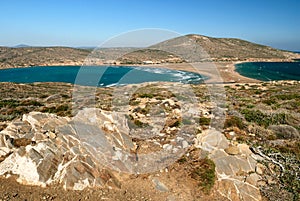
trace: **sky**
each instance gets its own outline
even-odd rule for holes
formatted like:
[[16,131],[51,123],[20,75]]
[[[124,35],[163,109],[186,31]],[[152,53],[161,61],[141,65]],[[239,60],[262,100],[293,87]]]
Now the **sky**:
[[214,37],[223,37],[238,38],[286,50],[300,51],[300,0],[294,0],[38,0],[0,0],[0,46],[12,46],[20,44],[39,46],[70,46],[74,47],[85,46],[97,46],[110,38],[132,30],[153,28],[173,31],[183,35],[192,33]]

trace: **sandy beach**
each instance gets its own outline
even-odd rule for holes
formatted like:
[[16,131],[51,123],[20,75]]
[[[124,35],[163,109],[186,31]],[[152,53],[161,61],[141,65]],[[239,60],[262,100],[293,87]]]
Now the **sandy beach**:
[[240,63],[241,63],[241,61],[239,62],[210,62],[188,63],[172,64],[168,64],[146,65],[141,65],[144,66],[149,67],[164,68],[168,68],[174,70],[181,70],[193,72],[201,74],[210,77],[206,82],[207,83],[250,83],[261,82],[258,80],[252,79],[241,75],[237,72],[235,70],[235,64]]

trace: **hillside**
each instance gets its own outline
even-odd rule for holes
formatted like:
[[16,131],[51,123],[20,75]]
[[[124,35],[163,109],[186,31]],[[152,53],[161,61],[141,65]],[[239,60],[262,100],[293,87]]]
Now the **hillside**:
[[233,61],[270,60],[277,61],[290,60],[293,58],[300,58],[299,54],[281,50],[239,39],[229,38],[215,38],[199,35],[192,34],[175,38],[159,43],[148,48],[134,51],[127,54],[118,59],[119,63],[132,64],[140,64],[147,60],[153,61],[153,63],[175,63],[190,62],[213,61]]
[[235,60],[258,59],[286,59],[295,57],[299,57],[299,55],[286,51],[284,51],[246,41],[245,40],[230,38],[215,38],[204,36],[192,34],[168,40],[151,47],[167,51],[173,51],[173,52],[188,58],[190,62],[194,62],[209,59],[209,58],[216,61],[224,61],[222,60],[230,61]]
[[300,54],[284,51],[238,39],[226,38],[215,38],[192,34],[167,40],[147,48],[137,49],[139,48],[102,48],[94,50],[92,55],[90,49],[82,49],[63,47],[24,47],[18,48],[0,47],[0,68],[21,67],[41,65],[41,66],[54,65],[82,65],[88,56],[97,64],[115,63],[126,64],[141,64],[145,61],[151,61],[154,63],[175,63],[190,62],[213,61],[229,61],[262,60],[277,60],[275,61],[290,60],[293,58],[300,58]]
[[19,67],[33,66],[40,65],[57,65],[66,64],[77,65],[81,65],[84,60],[89,53],[88,50],[79,49],[64,47],[26,47],[18,48],[0,47],[0,68]]

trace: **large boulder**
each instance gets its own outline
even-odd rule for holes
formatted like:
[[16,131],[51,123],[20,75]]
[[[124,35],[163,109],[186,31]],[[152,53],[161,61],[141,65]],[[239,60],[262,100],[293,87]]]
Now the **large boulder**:
[[283,139],[299,139],[300,137],[300,135],[297,129],[289,125],[272,125],[267,128],[271,130],[275,133],[278,138]]

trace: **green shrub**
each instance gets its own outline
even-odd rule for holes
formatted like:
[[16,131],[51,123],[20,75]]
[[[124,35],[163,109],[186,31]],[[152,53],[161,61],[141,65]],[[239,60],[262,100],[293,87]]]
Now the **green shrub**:
[[144,128],[142,127],[146,127],[149,125],[147,123],[143,123],[142,121],[136,119],[135,121],[134,119],[134,123],[137,127]]
[[211,119],[209,118],[204,117],[200,117],[199,121],[200,125],[210,125],[210,123]]
[[191,125],[192,123],[193,122],[189,119],[185,118],[182,119],[182,124],[187,125]]
[[0,114],[0,121],[10,121],[16,118],[18,116],[14,115],[6,115]]
[[54,107],[55,106],[51,107],[45,107],[40,110],[42,112],[51,113],[55,113],[60,116],[70,116],[71,114],[71,110],[69,106],[67,105],[61,105]]
[[254,93],[258,95],[262,93],[262,91],[260,90],[256,90]]
[[174,121],[171,125],[170,123],[169,127],[180,127],[181,123],[181,120],[178,120]]
[[21,102],[20,105],[25,106],[41,106],[45,105],[35,100],[25,100]]
[[245,106],[248,108],[251,109],[255,107],[255,105],[250,104]]
[[262,101],[263,103],[268,105],[272,105],[278,102],[273,98],[265,100]]
[[276,95],[275,97],[280,100],[286,100],[299,99],[300,97],[300,95],[298,94],[278,94],[280,95]]
[[139,97],[144,98],[153,98],[155,96],[152,94],[140,94]]
[[180,159],[179,158],[177,162],[181,164],[183,164],[187,162],[187,158],[184,156],[183,155]]
[[244,127],[244,125],[242,119],[239,119],[241,118],[234,116],[232,116],[226,119],[224,124],[224,128],[234,127],[238,127],[239,129],[243,129]]
[[0,108],[7,107],[12,108],[16,107],[20,105],[19,101],[12,99],[8,99],[10,100],[0,100]]
[[268,115],[263,113],[259,110],[254,110],[244,109],[240,112],[244,115],[245,119],[249,122],[253,122],[261,126],[267,127],[270,125],[287,124],[287,119],[288,115],[284,113],[275,113]]

